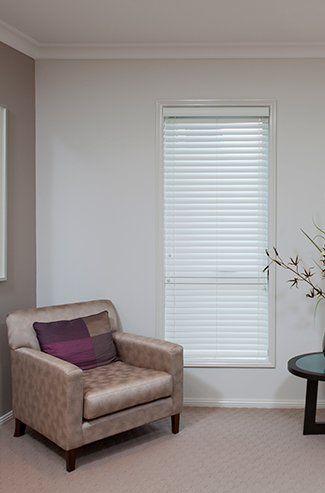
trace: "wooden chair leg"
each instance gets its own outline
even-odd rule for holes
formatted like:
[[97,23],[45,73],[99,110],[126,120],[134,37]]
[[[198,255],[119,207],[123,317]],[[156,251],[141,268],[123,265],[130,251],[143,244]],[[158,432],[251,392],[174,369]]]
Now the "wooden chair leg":
[[176,415],[171,416],[172,429],[172,433],[175,434],[177,434],[179,432],[180,414],[176,414]]
[[15,426],[14,437],[19,437],[23,435],[24,435],[26,428],[26,424],[19,420],[20,419],[15,419]]
[[72,450],[67,450],[65,451],[66,463],[66,470],[67,472],[71,472],[75,470],[76,458],[77,449],[70,449]]

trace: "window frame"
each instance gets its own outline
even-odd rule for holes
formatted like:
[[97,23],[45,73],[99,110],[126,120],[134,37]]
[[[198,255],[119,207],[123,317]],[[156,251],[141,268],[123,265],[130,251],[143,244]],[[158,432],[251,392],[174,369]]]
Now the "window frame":
[[[157,254],[156,269],[156,336],[165,340],[164,319],[164,297],[165,291],[164,274],[165,270],[164,259],[164,170],[163,147],[163,128],[164,118],[163,114],[164,108],[175,108],[194,107],[198,108],[223,107],[269,107],[270,138],[269,143],[269,241],[268,248],[272,248],[276,243],[276,181],[277,177],[276,156],[276,101],[272,99],[247,99],[233,100],[211,99],[197,99],[179,100],[156,100],[156,227],[156,250]],[[271,268],[268,273],[269,291],[269,333],[268,344],[269,350],[268,359],[263,362],[221,362],[193,364],[185,363],[185,367],[195,368],[208,367],[253,368],[276,368],[276,356],[275,352],[276,344],[276,270]]]

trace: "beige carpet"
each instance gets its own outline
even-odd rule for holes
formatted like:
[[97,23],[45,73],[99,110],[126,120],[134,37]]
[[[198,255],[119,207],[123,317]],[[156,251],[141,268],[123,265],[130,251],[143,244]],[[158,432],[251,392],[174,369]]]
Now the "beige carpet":
[[321,493],[325,492],[325,436],[302,436],[303,410],[279,410],[188,408],[183,412],[182,429],[178,435],[171,435],[168,419],[87,446],[79,455],[76,472],[66,473],[62,452],[33,431],[20,438],[12,438],[13,421],[0,427],[0,491],[4,493],[32,493],[40,492],[99,493],[104,492],[129,493],[183,493],[188,492],[239,493]]

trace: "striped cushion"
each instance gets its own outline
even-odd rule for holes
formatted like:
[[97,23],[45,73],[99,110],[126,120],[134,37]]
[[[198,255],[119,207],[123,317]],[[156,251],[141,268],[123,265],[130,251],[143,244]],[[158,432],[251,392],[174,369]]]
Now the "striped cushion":
[[118,360],[115,346],[110,329],[110,325],[107,310],[97,314],[71,320],[65,320],[50,322],[35,322],[33,325],[35,331],[42,351],[64,360],[70,362],[84,370],[106,365]]

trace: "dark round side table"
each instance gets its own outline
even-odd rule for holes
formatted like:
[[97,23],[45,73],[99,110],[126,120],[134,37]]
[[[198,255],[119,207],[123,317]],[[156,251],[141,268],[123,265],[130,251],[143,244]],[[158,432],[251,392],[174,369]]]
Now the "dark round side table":
[[318,382],[321,381],[325,381],[325,357],[323,353],[310,353],[296,356],[288,361],[288,371],[295,375],[307,379],[304,424],[303,434],[325,434],[325,423],[316,423],[316,410],[317,402]]

